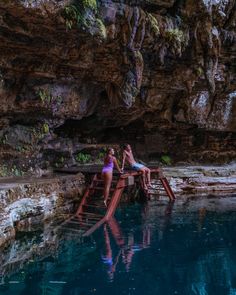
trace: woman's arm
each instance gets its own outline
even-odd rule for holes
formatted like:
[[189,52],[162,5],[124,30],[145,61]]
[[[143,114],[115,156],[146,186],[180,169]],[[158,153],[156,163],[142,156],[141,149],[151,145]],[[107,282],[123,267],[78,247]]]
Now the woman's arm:
[[113,157],[113,164],[114,162],[116,169],[120,172],[118,173],[122,173],[122,172],[115,157]]
[[127,153],[123,152],[122,166],[121,169],[123,172],[125,163],[126,158],[126,154]]

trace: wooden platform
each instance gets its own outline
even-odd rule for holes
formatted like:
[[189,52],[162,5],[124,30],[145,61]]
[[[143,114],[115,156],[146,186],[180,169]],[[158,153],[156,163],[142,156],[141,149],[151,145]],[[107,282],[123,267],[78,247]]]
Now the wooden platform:
[[[151,195],[165,194],[171,201],[175,201],[175,196],[167,180],[164,176],[160,168],[155,168],[151,169],[151,176],[155,177],[155,186],[148,191],[143,190],[142,183],[142,173],[133,170],[127,171],[124,174],[114,173],[108,201],[108,207],[106,207],[104,203],[103,192],[104,183],[100,173],[101,169],[97,167],[93,167],[93,169],[87,169],[85,167],[84,171],[78,170],[78,168],[74,169],[70,169],[70,173],[75,173],[82,172],[92,175],[92,179],[91,183],[87,188],[82,199],[79,207],[75,215],[74,215],[60,225],[61,229],[66,230],[70,229],[83,231],[83,236],[88,236],[111,218],[112,218],[120,201],[123,192],[125,188],[137,184],[139,185],[139,189],[141,189],[147,198]],[[69,170],[60,169],[60,172],[65,173]]]
[[[93,174],[101,173],[103,167],[104,166],[100,164],[94,165],[88,164],[90,165],[78,165],[73,167],[65,168],[56,168],[55,167],[54,172],[68,174],[75,174],[81,172],[81,173],[90,174],[90,175]],[[125,169],[125,173],[122,175],[130,175],[130,173],[133,175],[138,175],[138,172],[135,171],[131,169]],[[162,171],[160,168],[156,168],[156,166],[149,166],[148,164],[148,166],[153,172],[157,170],[160,171],[158,170]],[[117,170],[114,169],[113,171],[113,175],[120,175]]]

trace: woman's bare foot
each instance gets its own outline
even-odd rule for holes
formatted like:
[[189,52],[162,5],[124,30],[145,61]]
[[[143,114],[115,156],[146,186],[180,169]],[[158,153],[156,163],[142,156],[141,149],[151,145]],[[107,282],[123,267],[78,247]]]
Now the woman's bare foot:
[[146,191],[148,191],[148,186],[146,185],[142,188]]
[[107,202],[108,201],[104,200],[104,203],[107,208]]

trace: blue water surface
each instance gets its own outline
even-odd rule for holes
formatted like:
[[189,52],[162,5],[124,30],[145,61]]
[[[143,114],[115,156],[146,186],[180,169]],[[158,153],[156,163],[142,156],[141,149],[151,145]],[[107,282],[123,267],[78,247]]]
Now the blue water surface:
[[[236,295],[236,197],[214,197],[178,200],[174,203],[152,201],[146,204],[133,204],[124,206],[119,209],[114,219],[102,227],[90,237],[82,242],[76,236],[72,238],[65,235],[59,241],[55,250],[42,258],[39,253],[24,266],[15,266],[15,271],[3,278],[0,287],[0,294],[9,295],[21,294],[30,295],[46,294],[81,295],[95,294],[100,295],[110,294],[115,295],[167,295],[171,294],[190,295]],[[40,247],[40,242],[36,242],[35,247]]]

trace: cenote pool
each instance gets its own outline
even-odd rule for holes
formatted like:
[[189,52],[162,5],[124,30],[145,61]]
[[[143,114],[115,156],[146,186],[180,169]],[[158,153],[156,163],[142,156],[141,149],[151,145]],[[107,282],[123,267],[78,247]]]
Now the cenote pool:
[[[46,294],[63,294],[67,295],[108,294],[133,294],[162,295],[175,294],[188,295],[225,294],[232,295],[236,293],[236,196],[226,197],[217,197],[210,196],[179,199],[172,204],[165,201],[152,201],[147,204],[132,204],[121,207],[114,218],[90,237],[82,242],[76,236],[68,238],[66,234],[59,239],[55,252],[43,248],[43,259],[40,255],[40,234],[35,238],[33,247],[39,248],[39,254],[22,266],[16,265],[14,271],[3,278],[0,287],[0,294],[8,295],[23,294],[29,295]],[[22,243],[28,243],[25,239]]]

